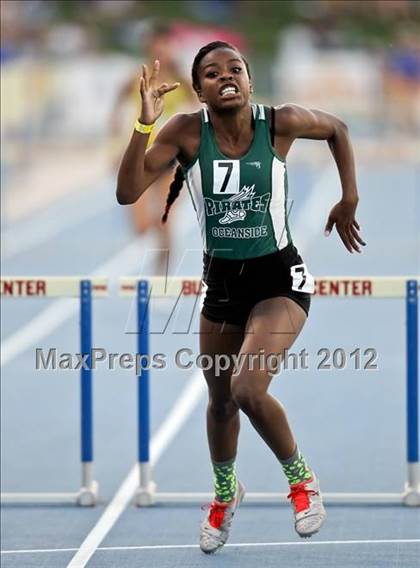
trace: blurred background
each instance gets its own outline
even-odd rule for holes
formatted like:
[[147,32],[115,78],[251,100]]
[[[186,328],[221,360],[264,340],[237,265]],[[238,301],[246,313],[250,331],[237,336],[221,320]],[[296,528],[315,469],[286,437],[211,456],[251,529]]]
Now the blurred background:
[[[358,160],[415,160],[420,126],[420,3],[414,0],[344,1],[327,0],[255,1],[213,0],[209,1],[59,0],[6,1],[1,3],[1,120],[2,227],[32,217],[54,202],[75,193],[96,188],[98,180],[115,171],[130,135],[138,107],[137,76],[141,64],[159,56],[170,60],[161,77],[177,76],[188,92],[192,59],[200,46],[215,39],[223,39],[237,45],[249,59],[253,73],[257,101],[274,104],[290,101],[336,113],[349,123],[356,146]],[[321,145],[313,145],[310,152],[292,153],[291,158],[301,162],[330,160]],[[176,94],[167,96],[169,112],[197,108],[193,95],[186,92],[180,105]]]

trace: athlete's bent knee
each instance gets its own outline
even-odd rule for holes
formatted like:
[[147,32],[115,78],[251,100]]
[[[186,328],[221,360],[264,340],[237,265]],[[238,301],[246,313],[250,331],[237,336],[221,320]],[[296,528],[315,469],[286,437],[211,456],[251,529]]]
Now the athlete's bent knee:
[[242,384],[238,381],[232,385],[232,398],[240,409],[249,416],[254,416],[259,414],[263,405],[265,393],[261,393],[247,385]]

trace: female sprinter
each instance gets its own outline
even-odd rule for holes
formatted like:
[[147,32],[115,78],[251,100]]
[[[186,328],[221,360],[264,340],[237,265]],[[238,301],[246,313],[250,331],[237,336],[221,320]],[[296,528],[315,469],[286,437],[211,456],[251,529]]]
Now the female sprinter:
[[307,538],[319,530],[325,518],[318,479],[299,451],[282,405],[267,392],[273,373],[268,363],[255,366],[255,355],[263,353],[263,364],[271,353],[281,354],[293,344],[307,319],[313,287],[313,280],[292,242],[286,214],[287,183],[285,159],[294,140],[300,138],[327,140],[339,171],[343,197],[331,210],[325,229],[327,235],[335,226],[348,252],[358,251],[365,244],[359,235],[355,212],[358,201],[353,155],[346,126],[341,120],[327,113],[290,104],[269,108],[251,103],[252,84],[247,61],[233,46],[223,42],[213,42],[200,49],[193,62],[192,83],[199,99],[205,106],[201,111],[189,114],[177,114],[162,128],[150,149],[145,153],[150,131],[162,112],[164,95],[177,88],[178,84],[158,84],[159,62],[155,62],[151,73],[143,66],[140,88],[142,111],[122,161],[118,174],[117,197],[119,204],[133,204],[164,171],[175,157],[179,163],[168,197],[163,221],[186,179],[204,240],[204,267],[203,280],[208,285],[200,320],[200,351],[208,355],[238,355],[253,364],[245,363],[239,373],[233,374],[233,367],[217,376],[212,369],[204,373],[208,386],[207,433],[214,474],[215,497],[201,526],[200,545],[203,552],[214,552],[227,541],[233,516],[244,495],[244,487],[237,479],[234,466],[239,430],[239,408],[243,411],[280,462],[290,486],[290,498],[294,509],[295,529],[300,536]]
[[[152,189],[141,201],[134,204],[130,208],[134,228],[137,234],[143,234],[151,230],[158,229],[159,251],[157,256],[156,269],[157,274],[164,274],[168,259],[168,255],[171,248],[171,237],[169,223],[162,226],[160,222],[160,209],[165,201],[167,190],[173,176],[175,164],[175,159],[161,175]],[[119,166],[122,151],[126,144],[124,133],[129,131],[125,129],[124,110],[127,106],[132,107],[133,117],[141,113],[141,103],[138,90],[138,75],[131,75],[119,91],[111,116],[111,133],[116,143],[117,157]],[[145,47],[147,57],[159,59],[161,73],[169,82],[183,81],[183,77],[176,60],[171,29],[164,25],[159,24],[152,30]],[[195,94],[188,83],[184,82],[165,102],[165,108],[148,142],[149,147],[153,142],[154,138],[161,124],[177,112],[192,111],[198,107],[194,100]]]

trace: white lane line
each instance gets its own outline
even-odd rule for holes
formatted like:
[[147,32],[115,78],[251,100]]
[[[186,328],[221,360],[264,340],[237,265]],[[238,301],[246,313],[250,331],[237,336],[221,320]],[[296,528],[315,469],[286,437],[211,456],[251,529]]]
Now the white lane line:
[[[273,547],[329,545],[347,545],[370,544],[399,544],[420,543],[420,539],[380,539],[376,540],[342,540],[320,541],[300,541],[278,542],[262,542],[240,543],[228,543],[224,547],[240,548],[251,547]],[[199,544],[186,544],[184,545],[148,545],[113,547],[102,547],[97,549],[102,551],[123,550],[141,550],[194,549],[199,548]]]
[[[24,326],[2,342],[1,347],[1,367],[12,361],[27,349],[41,341],[78,311],[79,304],[78,300],[65,298],[55,301],[39,313]],[[140,253],[151,244],[152,239],[140,238],[133,241],[109,260],[91,272],[89,276],[101,276],[114,277],[124,273],[131,273],[139,269]]]
[[[280,542],[264,542],[260,543],[256,542],[248,543],[227,543],[225,547],[239,548],[250,547],[274,547],[332,545],[352,545],[375,544],[420,544],[420,539],[378,539],[376,540],[342,540],[320,541],[302,541]],[[183,544],[179,545],[150,545],[128,546],[120,546],[98,547],[96,551],[119,551],[142,550],[159,550],[196,549],[200,546],[196,544]],[[6,550],[0,552],[3,554],[22,554],[45,553],[68,552],[77,550],[77,548],[65,548],[63,549],[40,549],[18,550]]]
[[[134,495],[139,483],[139,473],[137,462],[131,469],[115,495],[93,528],[82,543],[78,551],[66,568],[84,568],[103,540],[125,509]],[[174,438],[185,422],[192,413],[200,401],[206,389],[206,384],[202,375],[201,371],[197,371],[193,375],[174,405],[170,413],[157,432],[151,440],[151,456],[150,463],[153,468],[162,454]]]

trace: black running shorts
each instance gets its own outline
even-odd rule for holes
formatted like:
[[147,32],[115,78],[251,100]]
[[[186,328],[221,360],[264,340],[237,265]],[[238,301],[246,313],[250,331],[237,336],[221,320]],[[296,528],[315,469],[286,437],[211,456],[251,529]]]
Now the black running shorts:
[[291,243],[283,249],[265,256],[242,260],[234,260],[215,257],[204,253],[203,262],[203,280],[207,287],[202,309],[202,314],[211,321],[245,326],[252,308],[259,302],[269,298],[282,296],[290,298],[300,305],[308,316],[310,305],[310,293],[299,291],[299,280],[293,279],[292,274],[292,267],[296,267],[293,273],[300,275],[297,271],[301,270],[304,278],[311,276],[301,268],[303,261],[294,245]]

